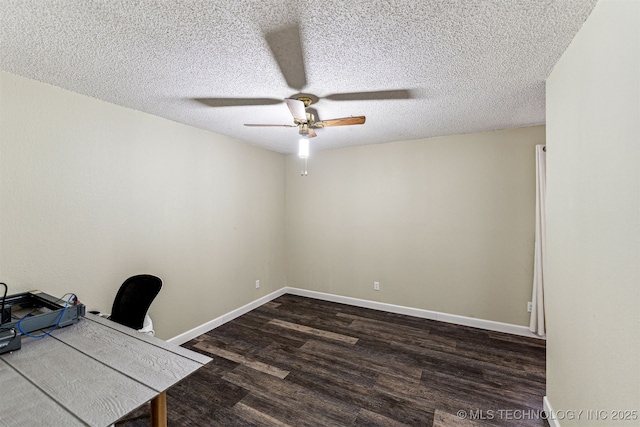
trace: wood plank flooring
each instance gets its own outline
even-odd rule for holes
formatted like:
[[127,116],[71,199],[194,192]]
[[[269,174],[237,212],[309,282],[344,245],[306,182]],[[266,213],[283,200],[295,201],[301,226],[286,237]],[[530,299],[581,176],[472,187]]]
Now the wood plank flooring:
[[[499,333],[290,295],[284,295],[187,343],[185,347],[212,357],[213,361],[169,390],[167,401],[169,426],[407,426],[443,427],[448,426],[548,426],[542,414],[542,398],[545,392],[545,341]],[[149,425],[147,408],[142,408],[117,425],[129,427]]]

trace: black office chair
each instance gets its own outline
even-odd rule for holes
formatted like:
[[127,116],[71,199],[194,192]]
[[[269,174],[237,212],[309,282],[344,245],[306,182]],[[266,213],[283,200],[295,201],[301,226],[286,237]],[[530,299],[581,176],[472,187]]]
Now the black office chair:
[[115,298],[109,319],[120,324],[139,330],[143,328],[145,317],[151,304],[159,292],[162,286],[162,280],[158,277],[145,274],[130,277],[122,284]]

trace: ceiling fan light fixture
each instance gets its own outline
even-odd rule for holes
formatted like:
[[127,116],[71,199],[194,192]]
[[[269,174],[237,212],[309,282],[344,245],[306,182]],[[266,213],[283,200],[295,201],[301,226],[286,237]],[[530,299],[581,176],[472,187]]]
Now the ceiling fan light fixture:
[[301,138],[299,141],[299,154],[298,152],[299,157],[303,159],[307,159],[309,156],[309,140],[305,138]]

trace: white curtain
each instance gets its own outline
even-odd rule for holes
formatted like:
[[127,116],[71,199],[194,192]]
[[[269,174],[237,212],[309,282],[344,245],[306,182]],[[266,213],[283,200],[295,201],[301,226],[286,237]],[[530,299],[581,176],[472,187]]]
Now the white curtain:
[[546,235],[546,146],[542,145],[536,145],[536,208],[534,270],[533,275],[532,307],[529,330],[543,337],[546,333],[545,324],[544,291],[545,273]]

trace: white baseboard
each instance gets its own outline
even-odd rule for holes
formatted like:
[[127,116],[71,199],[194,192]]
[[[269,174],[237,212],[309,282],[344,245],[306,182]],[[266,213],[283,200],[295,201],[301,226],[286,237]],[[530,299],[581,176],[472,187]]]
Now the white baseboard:
[[258,299],[239,308],[172,338],[166,341],[179,345],[234,319],[284,294],[289,294],[355,306],[439,321],[488,330],[541,339],[545,339],[529,331],[528,327],[456,315],[421,309],[379,302],[290,287],[284,287],[279,290]]
[[551,427],[561,427],[561,426],[558,419],[554,416],[555,413],[549,401],[547,396],[545,395],[543,398],[543,409],[545,412],[547,416],[547,420],[550,426]]
[[421,309],[384,303],[337,295],[289,287],[285,287],[285,293],[355,306],[417,317],[472,327],[488,330],[541,339],[545,339],[531,332],[528,327],[462,316]]
[[179,345],[183,344],[192,339],[224,324],[282,295],[286,293],[285,288],[282,288],[243,306],[194,328],[167,340],[167,342],[173,343]]

